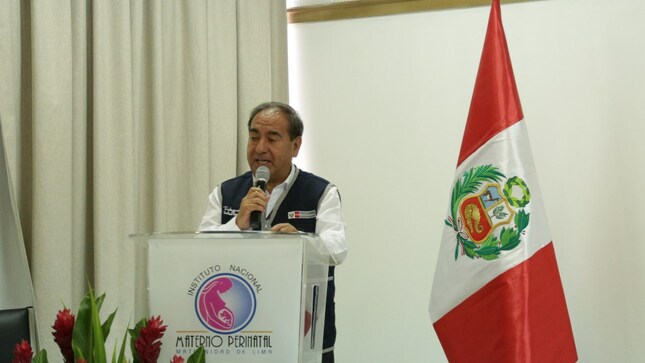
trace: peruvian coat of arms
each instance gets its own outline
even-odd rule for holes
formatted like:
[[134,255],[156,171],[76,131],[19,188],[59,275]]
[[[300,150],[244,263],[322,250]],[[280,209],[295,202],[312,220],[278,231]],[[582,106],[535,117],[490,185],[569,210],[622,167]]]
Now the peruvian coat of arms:
[[456,232],[455,261],[459,256],[459,251],[472,259],[479,258],[490,261],[498,258],[502,251],[510,251],[519,245],[524,231],[528,226],[530,213],[526,213],[524,207],[530,203],[530,193],[527,185],[522,179],[516,176],[507,179],[497,168],[491,165],[480,165],[472,168],[465,172],[461,178],[456,181],[452,190],[450,215],[444,222]]

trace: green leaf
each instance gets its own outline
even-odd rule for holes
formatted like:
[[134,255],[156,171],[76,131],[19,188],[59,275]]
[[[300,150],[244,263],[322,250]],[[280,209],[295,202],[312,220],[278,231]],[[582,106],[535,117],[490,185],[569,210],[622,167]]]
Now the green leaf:
[[498,242],[496,236],[495,238],[492,234],[487,237],[487,238],[481,245],[481,247],[495,247],[496,249]]
[[203,346],[201,346],[194,352],[190,355],[186,363],[205,363],[205,352]]
[[471,249],[476,249],[477,247],[477,245],[473,242],[469,240],[464,239],[463,241],[464,245],[465,246]]
[[455,248],[455,257],[454,255],[455,261],[458,259],[458,255],[460,244],[458,241]]
[[140,336],[141,330],[147,323],[147,319],[146,318],[142,318],[135,326],[133,329],[129,329],[128,331],[131,338],[130,339],[130,346],[133,359],[133,363],[141,363],[141,362],[136,351],[135,344],[135,340]]
[[518,246],[521,241],[521,240],[518,234],[514,236],[509,241],[509,243],[501,248],[503,250],[511,250]]
[[101,325],[103,336],[106,340],[110,332],[111,326],[116,314],[118,309],[117,308],[114,312],[109,315],[105,322]]
[[463,191],[467,193],[472,193],[476,192],[480,184],[485,181],[494,181],[498,182],[505,176],[499,170],[499,169],[491,165],[482,165],[474,168],[464,173]]
[[486,255],[495,255],[499,254],[499,248],[490,246],[491,247],[483,247],[477,250],[477,252],[480,256],[484,257]]
[[127,361],[125,357],[125,352],[127,344],[128,330],[130,329],[126,329],[126,331],[124,334],[124,335],[118,357],[117,363],[126,363]]
[[517,234],[513,228],[508,229],[505,227],[503,227],[500,233],[500,239],[502,248],[503,247],[507,245],[508,245],[509,241]]
[[504,206],[500,205],[493,210],[493,215],[497,218],[501,220],[505,218],[505,217],[509,214],[504,211]]
[[511,250],[517,246],[520,242],[520,238],[519,233],[515,228],[511,228],[507,229],[503,227],[500,234],[501,242],[501,250]]
[[75,361],[81,358],[89,363],[106,363],[105,342],[105,338],[109,333],[116,311],[112,313],[104,324],[101,324],[99,315],[101,307],[107,295],[103,294],[95,299],[93,288],[89,285],[89,290],[82,300],[78,310],[76,319],[72,335],[72,345],[75,356]]
[[46,350],[42,349],[33,357],[32,362],[33,363],[48,363],[47,353]]
[[104,301],[106,297],[106,295],[104,292],[102,295],[95,299],[95,302],[99,310],[100,310]]
[[494,260],[498,258],[498,255],[493,254],[491,255],[484,255],[480,257],[483,259],[489,261]]
[[72,344],[75,354],[75,360],[81,358],[86,361],[91,356],[92,344],[91,315],[91,296],[89,291],[82,300],[79,306],[72,336]]
[[520,233],[528,226],[529,222],[529,218],[530,214],[526,214],[524,209],[520,209],[515,216],[514,221]]
[[119,363],[117,362],[116,347],[116,343],[115,343],[112,354],[112,358],[111,363]]
[[445,219],[444,222],[447,226],[451,227],[455,228],[454,227],[451,222],[447,219]]
[[75,361],[82,360],[87,362],[87,360],[81,350],[77,346],[73,346],[74,353],[74,357]]
[[88,363],[107,363],[107,358],[105,350],[105,341],[102,328],[100,321],[99,314],[99,308],[97,302],[94,298],[93,292],[90,288],[89,295],[90,293],[91,315],[91,329],[93,337],[92,358]]

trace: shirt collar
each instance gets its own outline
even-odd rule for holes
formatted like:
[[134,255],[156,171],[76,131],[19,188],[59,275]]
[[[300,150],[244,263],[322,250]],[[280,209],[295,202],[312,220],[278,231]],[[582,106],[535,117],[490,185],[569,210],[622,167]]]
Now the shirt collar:
[[[290,172],[288,176],[283,183],[280,184],[274,187],[274,189],[277,188],[282,187],[287,188],[294,182],[299,170],[295,164],[292,164],[292,166]],[[256,178],[254,174],[253,175],[252,173],[254,185],[255,184]]]
[[274,188],[276,188],[284,186],[285,189],[289,187],[295,180],[297,173],[298,169],[296,165],[294,164],[293,163],[289,174],[287,178],[284,182],[279,185]]

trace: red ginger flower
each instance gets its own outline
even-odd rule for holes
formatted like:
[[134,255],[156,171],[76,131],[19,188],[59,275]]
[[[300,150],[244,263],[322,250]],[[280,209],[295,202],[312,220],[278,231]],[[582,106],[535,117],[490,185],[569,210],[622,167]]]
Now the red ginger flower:
[[75,320],[75,316],[71,314],[70,309],[66,308],[61,311],[59,310],[55,321],[52,327],[53,331],[54,341],[58,344],[64,359],[65,363],[74,363],[74,355],[72,347],[72,336]]
[[135,341],[135,347],[139,360],[143,363],[156,363],[160,354],[161,344],[162,344],[160,340],[163,336],[167,326],[161,324],[163,323],[159,315],[156,318],[153,316],[146,322],[146,326],[142,327],[139,337]]
[[15,358],[11,363],[31,363],[33,355],[32,349],[30,345],[26,340],[23,340],[15,346],[13,352]]
[[183,357],[176,355],[171,359],[171,362],[169,363],[184,363],[184,361]]

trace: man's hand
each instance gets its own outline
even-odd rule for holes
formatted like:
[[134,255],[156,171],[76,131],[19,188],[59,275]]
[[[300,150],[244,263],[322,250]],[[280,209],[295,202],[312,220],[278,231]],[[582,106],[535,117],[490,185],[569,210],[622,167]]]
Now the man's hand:
[[271,231],[278,232],[282,232],[295,233],[299,231],[292,225],[288,223],[281,223],[274,225],[271,229]]
[[236,217],[236,223],[240,230],[247,230],[250,225],[250,218],[251,212],[255,211],[264,212],[269,198],[260,188],[252,187],[249,190],[246,196],[242,199],[239,211]]

